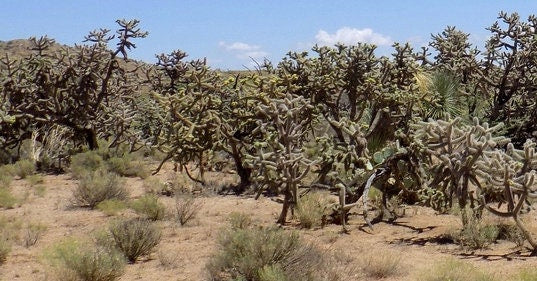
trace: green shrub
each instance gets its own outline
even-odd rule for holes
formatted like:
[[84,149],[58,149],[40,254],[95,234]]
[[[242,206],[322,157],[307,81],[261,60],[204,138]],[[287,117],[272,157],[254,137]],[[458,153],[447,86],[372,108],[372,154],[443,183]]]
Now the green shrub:
[[496,280],[492,275],[482,272],[477,269],[471,265],[452,258],[438,263],[431,268],[427,269],[418,279],[420,281],[491,281]]
[[19,202],[19,200],[14,196],[12,194],[9,188],[4,188],[0,187],[0,208],[4,208],[9,209],[14,208]]
[[124,271],[125,265],[125,260],[122,254],[113,248],[106,248],[85,243],[70,239],[59,243],[52,247],[45,256],[49,261],[58,271],[58,279],[62,280],[105,281],[109,281],[118,280]]
[[125,201],[121,200],[113,199],[108,199],[110,200],[105,200],[101,202],[96,205],[96,208],[108,216],[113,216],[115,215],[122,210],[126,209],[127,205]]
[[83,175],[73,193],[73,200],[75,205],[83,207],[88,207],[93,209],[97,204],[105,200],[109,200],[113,199],[120,200],[126,200],[128,193],[123,183],[118,175],[109,172],[103,169],[100,169],[88,174]]
[[165,205],[158,201],[158,197],[152,194],[148,194],[143,196],[138,199],[134,200],[130,205],[131,207],[136,213],[154,221],[163,219],[166,213],[166,209]]
[[113,239],[115,245],[124,255],[130,263],[134,263],[141,256],[150,254],[155,246],[157,246],[161,238],[161,232],[152,222],[144,219],[132,219],[120,221],[112,225],[109,230]]
[[14,165],[14,174],[22,179],[34,174],[36,170],[35,164],[30,160],[18,160]]
[[250,227],[252,223],[252,220],[250,216],[244,213],[236,212],[232,212],[230,215],[228,220],[232,229],[246,229]]
[[71,157],[71,163],[70,167],[72,176],[79,179],[88,174],[92,174],[95,171],[103,167],[105,163],[103,159],[97,152],[93,151],[82,152]]
[[144,179],[150,176],[150,172],[147,166],[140,160],[133,160],[131,156],[126,155],[121,157],[112,157],[106,161],[108,165],[109,170],[118,174],[122,176],[129,177],[135,177],[137,176]]
[[181,225],[185,225],[187,223],[191,220],[195,218],[202,206],[201,202],[196,200],[192,195],[185,194],[181,195],[176,195],[176,204],[175,208],[177,220]]
[[220,249],[207,265],[207,269],[212,280],[251,280],[256,281],[267,280],[314,280],[323,263],[322,253],[310,245],[304,244],[296,232],[288,232],[275,228],[263,228],[243,229],[237,228],[225,231],[219,241]]
[[310,192],[299,199],[299,203],[296,211],[296,215],[300,222],[300,225],[305,228],[311,228],[321,226],[323,226],[326,217],[331,209],[331,203],[328,199],[328,194],[320,192]]

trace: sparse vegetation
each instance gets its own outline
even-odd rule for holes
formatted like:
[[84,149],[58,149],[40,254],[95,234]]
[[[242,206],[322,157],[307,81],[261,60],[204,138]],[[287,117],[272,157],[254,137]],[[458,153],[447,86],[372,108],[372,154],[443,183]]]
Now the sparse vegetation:
[[[344,247],[353,242],[354,235],[340,240],[340,233],[325,225],[333,222],[342,224],[343,232],[354,231],[355,208],[366,222],[357,228],[374,230],[374,223],[399,219],[401,206],[418,205],[461,217],[462,227],[448,236],[466,250],[489,251],[499,239],[515,242],[517,254],[537,255],[537,241],[532,233],[534,220],[523,220],[526,211],[532,214],[537,191],[537,104],[535,98],[537,75],[536,16],[531,16],[525,21],[517,14],[500,13],[483,50],[472,44],[470,35],[451,27],[433,35],[429,44],[420,51],[409,44],[394,43],[391,54],[379,56],[375,45],[364,43],[331,46],[315,45],[307,52],[289,52],[276,66],[268,61],[256,65],[258,70],[233,73],[211,69],[205,60],[188,60],[187,54],[179,50],[159,55],[153,65],[127,58],[129,50],[135,47],[133,40],[147,36],[135,20],[118,20],[119,29],[113,37],[106,28],[94,31],[85,37],[85,43],[74,47],[58,46],[50,37],[30,38],[27,54],[14,58],[7,52],[0,59],[0,209],[10,216],[25,216],[42,211],[62,212],[63,190],[50,173],[72,172],[66,187],[76,184],[71,199],[74,206],[99,210],[108,216],[122,215],[96,244],[68,241],[55,245],[48,256],[62,280],[118,280],[127,261],[133,263],[152,252],[162,237],[160,226],[166,227],[165,236],[184,235],[185,242],[193,236],[210,239],[215,230],[179,229],[164,220],[167,204],[175,197],[173,219],[183,226],[194,221],[202,208],[210,217],[229,213],[230,228],[222,231],[218,250],[206,267],[212,280],[323,280],[324,254],[287,229],[298,228],[295,220],[288,224],[291,212],[302,228],[317,229],[303,233],[324,235],[329,244]],[[224,211],[210,209],[213,198],[193,196],[228,193],[244,193],[257,199],[265,197],[282,204],[277,219],[271,213],[253,223],[256,207],[246,211],[242,201]],[[12,245],[29,248],[39,242],[46,226],[39,224],[6,223],[0,219],[0,263],[4,263]],[[397,254],[366,251],[355,265],[367,279],[395,278],[405,273]],[[467,264],[451,258],[418,277],[424,281],[491,280],[495,279]],[[73,218],[61,227],[87,230],[94,221],[106,224],[111,219],[90,211],[76,210]],[[171,268],[176,261],[159,251],[160,265]],[[128,202],[130,188],[138,198],[140,181],[149,194]],[[486,223],[492,215],[513,220],[498,225]],[[520,280],[535,280],[534,271],[521,273]],[[268,219],[276,220],[281,229],[264,226]],[[54,208],[41,208],[49,199],[56,200]],[[158,154],[158,166],[146,157]],[[421,243],[427,239],[411,237],[412,242]],[[58,194],[45,193],[45,184]],[[129,206],[140,218],[130,219],[132,213]],[[42,198],[32,200],[31,191]],[[398,227],[398,223],[381,227]]]
[[117,200],[126,200],[128,193],[121,179],[115,174],[103,169],[99,169],[88,174],[83,175],[73,193],[73,202],[76,206],[94,208],[99,203],[106,200],[116,199]]
[[180,194],[175,197],[176,202],[175,207],[175,212],[176,218],[180,225],[184,225],[190,221],[195,218],[201,207],[202,203],[193,196],[188,194]]
[[148,219],[153,221],[160,220],[164,218],[166,214],[166,209],[165,205],[160,202],[159,201],[157,196],[153,194],[147,194],[137,199],[130,203],[130,207],[138,214]]
[[124,220],[114,223],[109,230],[113,239],[115,247],[121,251],[130,263],[134,263],[139,257],[150,254],[159,243],[161,238],[161,233],[157,226],[153,222],[143,219],[130,219],[128,220]]
[[493,281],[498,280],[491,275],[480,271],[476,269],[476,268],[469,264],[452,258],[438,263],[431,268],[427,269],[417,280],[422,281]]

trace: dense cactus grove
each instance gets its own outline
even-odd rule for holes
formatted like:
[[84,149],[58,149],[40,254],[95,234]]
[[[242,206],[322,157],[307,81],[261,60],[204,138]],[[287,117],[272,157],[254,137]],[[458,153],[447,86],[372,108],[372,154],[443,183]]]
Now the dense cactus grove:
[[[45,37],[31,39],[33,45],[30,56],[14,59],[5,54],[0,61],[0,155],[4,163],[18,160],[21,145],[29,140],[46,145],[50,140],[52,130],[63,130],[61,144],[65,156],[52,159],[35,158],[39,168],[61,170],[60,160],[68,161],[72,153],[98,149],[102,139],[111,148],[127,144],[130,150],[145,148],[161,151],[165,155],[155,173],[167,162],[173,162],[194,181],[205,184],[204,172],[223,160],[236,172],[241,181],[229,191],[283,196],[283,206],[277,223],[284,224],[303,194],[313,189],[327,190],[341,199],[333,208],[334,223],[345,223],[349,210],[360,203],[364,205],[364,217],[370,225],[375,221],[367,211],[368,195],[372,187],[382,192],[382,207],[389,211],[389,200],[395,196],[407,204],[423,204],[442,212],[456,203],[462,209],[462,222],[466,224],[468,207],[478,216],[484,211],[512,218],[536,253],[537,243],[519,218],[520,212],[537,196],[535,178],[537,163],[535,140],[537,136],[537,18],[520,19],[517,14],[500,13],[497,21],[488,28],[491,35],[482,49],[469,43],[469,35],[452,27],[432,36],[429,46],[418,50],[407,44],[395,43],[391,56],[377,56],[374,45],[359,43],[353,46],[313,47],[310,52],[290,52],[276,66],[265,60],[256,71],[229,73],[210,69],[205,60],[187,60],[187,55],[180,50],[157,56],[157,62],[152,65],[128,59],[129,50],[148,34],[139,28],[139,22],[119,20],[117,35],[103,29],[89,33],[83,45],[50,51],[53,40]],[[116,47],[112,51],[107,47],[114,42]]]

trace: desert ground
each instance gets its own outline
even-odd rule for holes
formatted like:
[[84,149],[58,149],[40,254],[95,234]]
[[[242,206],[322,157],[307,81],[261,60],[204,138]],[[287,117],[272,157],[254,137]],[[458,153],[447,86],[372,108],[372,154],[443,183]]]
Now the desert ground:
[[[537,266],[537,257],[530,257],[528,249],[517,247],[514,243],[501,240],[484,250],[463,250],[460,246],[438,238],[451,231],[460,228],[460,219],[454,215],[440,215],[428,207],[404,206],[404,216],[391,223],[376,223],[372,230],[368,228],[358,210],[351,216],[347,233],[343,233],[340,226],[331,224],[317,229],[301,229],[295,219],[282,227],[287,231],[298,231],[303,238],[335,257],[334,264],[342,280],[372,280],[361,271],[365,260],[384,256],[401,257],[396,275],[383,279],[393,281],[418,280],[423,273],[450,258],[461,260],[493,275],[500,280],[505,280],[523,270]],[[40,185],[40,193],[27,179],[16,179],[10,184],[14,194],[25,199],[14,208],[0,210],[4,224],[23,225],[30,223],[38,223],[47,227],[35,245],[26,247],[24,243],[24,230],[19,231],[19,236],[4,264],[0,265],[0,279],[5,281],[12,280],[53,280],[52,270],[43,253],[54,244],[68,237],[86,237],[106,227],[108,223],[119,217],[136,217],[131,209],[125,209],[115,216],[107,216],[102,211],[71,207],[70,201],[77,181],[68,173],[59,175],[43,175],[43,181]],[[262,197],[256,201],[250,194],[242,196],[207,194],[199,194],[196,200],[201,203],[201,209],[194,220],[181,227],[172,217],[157,222],[163,233],[162,240],[153,253],[132,264],[127,265],[125,273],[119,280],[208,280],[205,265],[217,249],[218,237],[227,224],[228,215],[233,212],[242,212],[250,215],[255,225],[274,226],[281,207],[273,198]],[[132,199],[142,196],[148,190],[141,178],[124,178]],[[215,185],[233,183],[235,177],[229,174],[209,173],[208,177]],[[166,165],[156,177],[163,181],[167,181],[174,176],[171,165]],[[531,214],[523,218],[537,234],[537,219]],[[169,211],[173,209],[174,198],[161,196],[159,200],[168,206]],[[494,223],[501,219],[491,217],[486,219]]]

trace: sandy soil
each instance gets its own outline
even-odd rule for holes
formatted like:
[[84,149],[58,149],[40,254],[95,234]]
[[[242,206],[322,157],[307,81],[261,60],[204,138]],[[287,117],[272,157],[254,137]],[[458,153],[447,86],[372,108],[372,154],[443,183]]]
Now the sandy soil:
[[[437,237],[460,226],[459,218],[452,215],[437,215],[430,209],[418,207],[406,207],[405,216],[392,223],[377,223],[372,231],[364,225],[362,217],[357,215],[351,217],[348,233],[342,233],[340,226],[330,225],[321,229],[309,230],[300,229],[292,222],[283,228],[300,231],[301,236],[330,253],[336,253],[345,272],[340,273],[348,280],[368,280],[359,270],[362,258],[369,255],[397,255],[401,257],[402,269],[397,277],[383,280],[417,280],[417,274],[428,270],[434,264],[451,257],[467,261],[479,268],[493,273],[502,280],[521,269],[537,266],[537,258],[528,256],[529,252],[525,249],[518,249],[513,242],[501,241],[489,249],[471,252],[464,251],[456,245],[439,241]],[[158,222],[163,231],[163,240],[152,255],[134,264],[127,265],[126,271],[121,280],[206,280],[205,265],[216,249],[216,241],[219,234],[227,224],[226,219],[231,212],[238,211],[250,214],[257,225],[274,225],[281,205],[268,198],[255,199],[245,196],[214,196],[197,198],[203,203],[201,210],[194,221],[183,227],[170,219]],[[47,229],[36,245],[26,248],[20,242],[15,244],[5,263],[0,266],[0,280],[52,280],[43,252],[52,245],[68,237],[82,237],[104,228],[115,217],[109,217],[97,210],[70,208],[70,199],[77,182],[67,175],[44,175],[45,194],[40,197],[26,180],[14,180],[11,186],[15,194],[27,197],[23,204],[13,209],[0,210],[0,217],[24,224],[29,222],[45,224]],[[143,180],[129,177],[126,182],[133,199],[144,194]],[[524,218],[537,234],[537,219],[531,214]],[[174,199],[162,195],[161,200],[172,209]],[[168,169],[157,176],[164,180],[170,178],[172,172]],[[126,210],[118,216],[135,216],[132,211]],[[222,181],[223,175],[212,175],[217,183]]]

